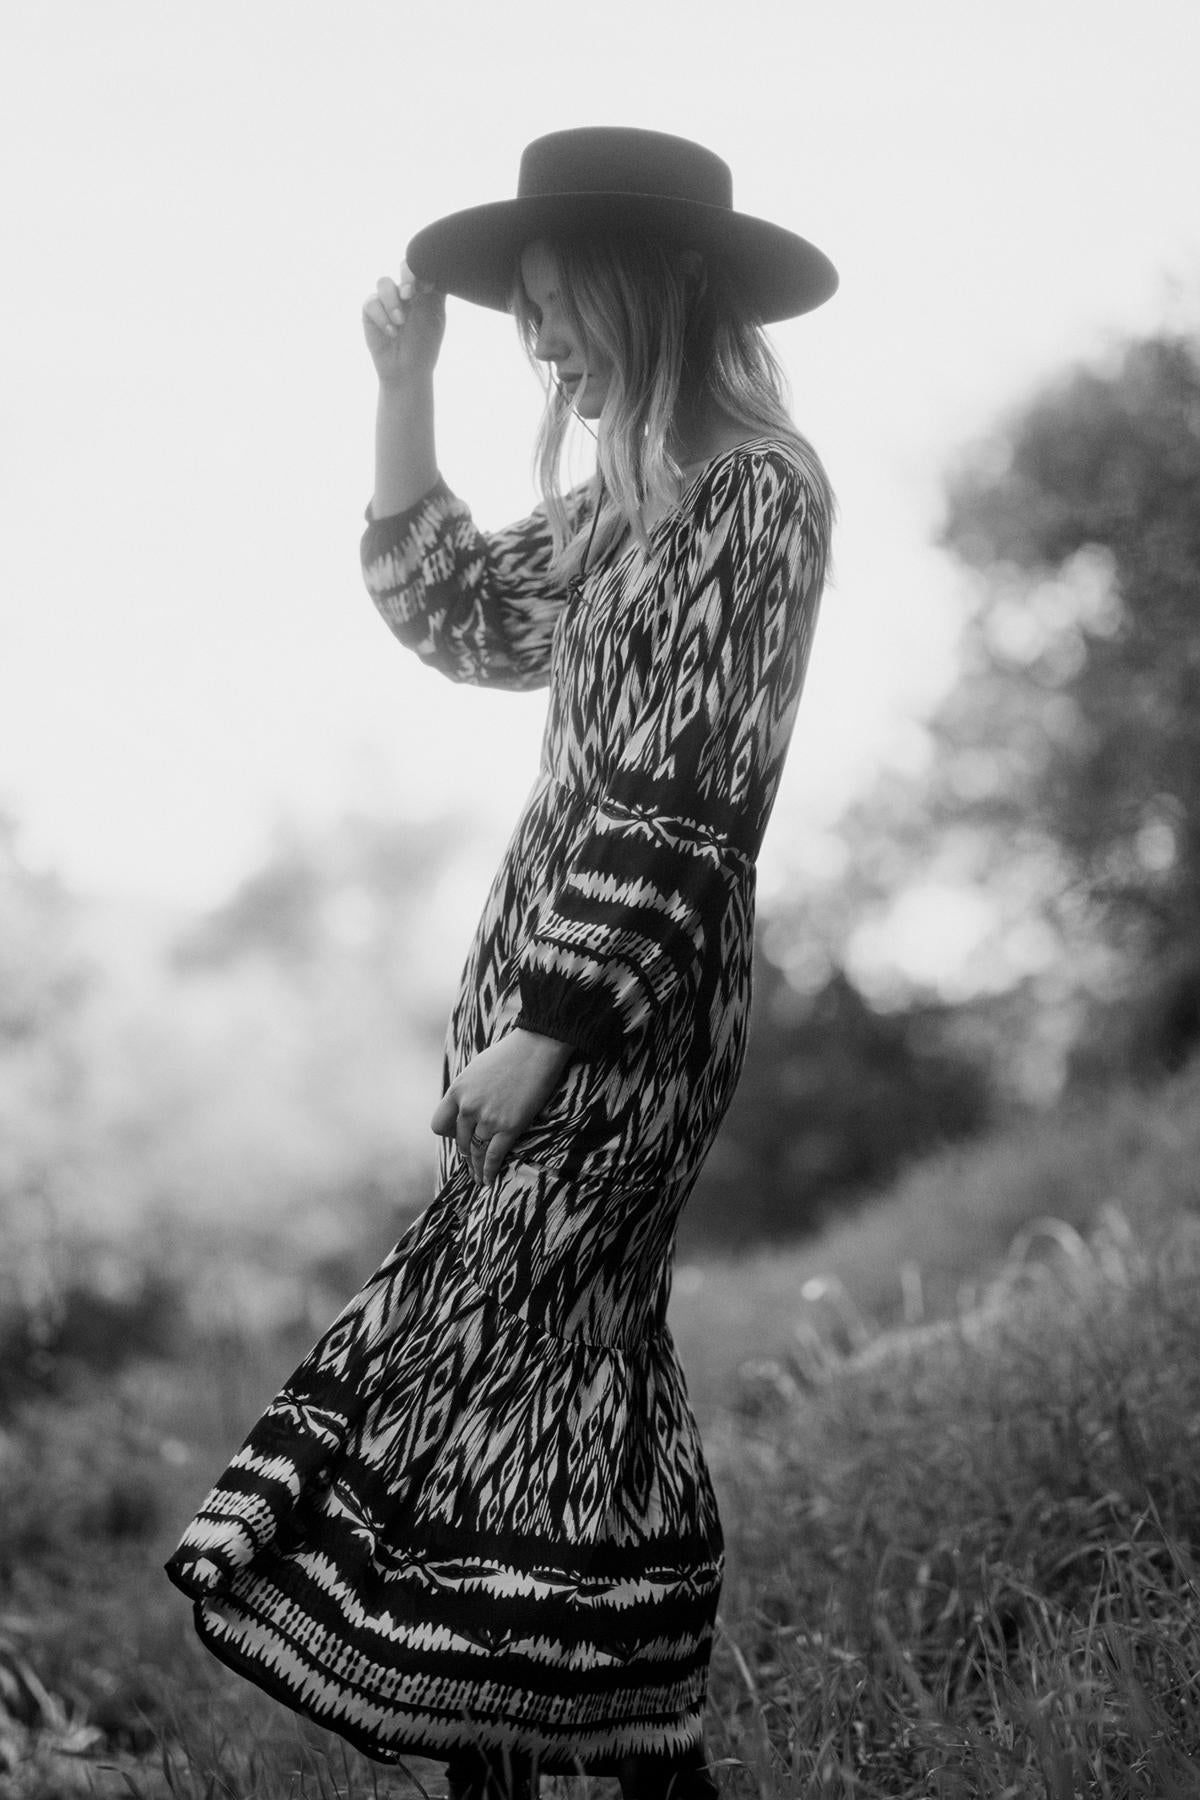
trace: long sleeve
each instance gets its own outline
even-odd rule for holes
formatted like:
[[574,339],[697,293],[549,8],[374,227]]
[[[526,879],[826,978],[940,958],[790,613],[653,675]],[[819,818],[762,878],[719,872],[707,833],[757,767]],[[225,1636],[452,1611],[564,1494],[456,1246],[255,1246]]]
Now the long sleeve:
[[587,1055],[610,1057],[687,992],[699,993],[705,959],[721,956],[721,921],[753,867],[775,796],[804,678],[825,570],[830,522],[823,496],[793,454],[759,447],[724,460],[702,481],[671,535],[661,590],[629,652],[640,668],[635,713],[620,725],[619,746],[588,825],[527,946],[519,972],[523,1026],[570,1042]]
[[[538,513],[486,536],[477,528],[468,507],[440,480],[424,498],[405,512],[374,521],[369,514],[361,549],[364,579],[376,607],[395,636],[422,659],[454,681],[512,689],[538,688],[548,682],[554,630],[565,600],[565,590],[550,578],[551,534],[545,515]],[[583,494],[572,497],[582,506]]]

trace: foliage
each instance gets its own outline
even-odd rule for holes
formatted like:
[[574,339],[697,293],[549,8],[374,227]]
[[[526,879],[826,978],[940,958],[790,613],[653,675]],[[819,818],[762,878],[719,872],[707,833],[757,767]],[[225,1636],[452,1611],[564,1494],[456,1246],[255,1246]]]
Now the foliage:
[[960,1320],[871,1340],[848,1358],[786,1360],[771,1391],[756,1379],[717,1451],[732,1560],[713,1695],[716,1732],[734,1757],[756,1763],[772,1791],[799,1796],[1025,1796],[1091,1794],[1157,1800],[1194,1793],[1200,1780],[1200,1717],[1194,1703],[1200,1591],[1200,1488],[1194,1428],[1200,1409],[1200,1190],[1179,1184],[1179,1154],[1159,1137],[1134,1171],[1133,1219],[1111,1210],[1087,1242],[1064,1229],[1051,1262],[1017,1264]]
[[1200,1059],[1151,1092],[1130,1086],[1113,1088],[944,1151],[908,1170],[885,1194],[832,1221],[818,1237],[791,1245],[747,1246],[735,1261],[685,1261],[677,1272],[672,1326],[702,1423],[713,1421],[733,1402],[736,1381],[760,1371],[766,1397],[822,1371],[831,1351],[850,1352],[901,1326],[927,1326],[974,1309],[987,1289],[1067,1250],[1111,1219],[1117,1205],[1135,1235],[1150,1229],[1155,1216],[1200,1211]]
[[[711,1737],[729,1794],[867,1800],[1092,1793],[1121,1800],[1168,1800],[1195,1792],[1197,1624],[1194,1545],[1200,1522],[1195,1427],[1200,1411],[1199,1065],[1150,1098],[1130,1093],[1028,1130],[956,1149],[817,1243],[787,1254],[682,1269],[673,1311],[721,1491],[731,1562],[712,1689]],[[186,1607],[162,1579],[159,1565],[211,1476],[297,1357],[297,1341],[227,1333],[190,1344],[185,1362],[132,1362],[49,1403],[29,1400],[0,1433],[0,1792],[6,1800],[44,1800],[74,1792],[195,1800],[229,1792],[266,1799],[414,1793],[405,1771],[377,1769],[220,1669],[195,1644]],[[930,1274],[926,1320],[917,1330],[878,1329],[900,1305],[893,1207]],[[846,1304],[831,1307],[806,1295],[819,1272],[843,1276]],[[757,1361],[738,1372],[748,1319],[762,1328]],[[27,1709],[5,1742],[4,1691]],[[1000,1194],[999,1221],[983,1219],[985,1197]]]
[[45,1279],[35,1290],[10,1295],[0,1311],[0,1421],[21,1403],[36,1394],[64,1394],[80,1372],[111,1373],[140,1359],[177,1353],[183,1346],[187,1304],[180,1280],[153,1266],[133,1267],[134,1259],[127,1256],[117,1285],[105,1281],[104,1260],[77,1253],[60,1280]]
[[71,940],[71,906],[61,884],[52,874],[35,871],[21,856],[16,825],[10,817],[0,814],[0,1048],[6,1055],[22,1044],[43,1039],[75,1010],[86,986],[87,971]]
[[50,1223],[69,1201],[88,1159],[89,1139],[85,1111],[89,1069],[84,1023],[96,976],[79,939],[77,909],[55,877],[32,869],[23,857],[13,821],[0,817],[0,1242],[0,1405],[32,1374],[41,1352],[41,1324],[51,1303],[53,1283],[43,1250]]
[[427,909],[431,890],[442,879],[464,835],[461,822],[448,817],[433,823],[389,822],[351,814],[324,831],[283,833],[259,865],[241,881],[227,900],[179,935],[173,961],[183,970],[213,971],[261,958],[285,968],[296,978],[331,959],[340,949],[370,963],[376,979],[415,974],[416,998],[423,1000],[421,943],[428,930]]
[[812,992],[794,988],[760,934],[757,949],[754,1009],[743,1079],[683,1219],[683,1246],[742,1244],[749,1238],[790,1238],[819,1230],[834,1212],[887,1185],[905,1165],[940,1146],[978,1133],[990,1117],[991,1099],[986,1071],[966,1046],[956,1040],[951,1008],[920,1002],[885,1012],[873,1006],[842,970],[835,970]]
[[735,1755],[746,1740],[747,1699],[783,1792],[852,1796],[1100,1794],[1159,1797],[1192,1793],[1200,1776],[1200,1718],[1194,1705],[1200,1493],[1193,1432],[1200,1395],[1200,1333],[1194,1303],[1200,1262],[1196,1220],[1166,1232],[1147,1253],[1126,1236],[1099,1235],[1091,1249],[953,1330],[904,1339],[861,1356],[767,1425],[733,1433],[725,1454],[735,1571],[726,1600],[727,1649],[719,1661],[713,1701]]
[[[1155,942],[1171,941],[1200,915],[1200,824],[1195,783],[1200,761],[1200,508],[1200,347],[1188,341],[1155,339],[1131,345],[1113,371],[1080,370],[1037,400],[958,473],[951,486],[945,539],[966,561],[984,571],[988,586],[969,639],[968,674],[943,719],[943,738],[955,746],[950,785],[975,817],[988,816],[1003,830],[1031,819],[1061,850],[1097,902]],[[1021,712],[1005,713],[1020,692],[1033,730],[1021,731]]]
[[1194,950],[1200,928],[1200,463],[1200,346],[1184,339],[1151,339],[1130,345],[1112,369],[1081,369],[1035,400],[959,469],[950,488],[945,540],[983,578],[978,603],[966,634],[963,676],[935,722],[934,788],[927,805],[937,831],[987,833],[993,866],[1022,852],[1052,879],[1049,903],[1064,938],[1093,928],[1118,957],[1116,990],[1126,995],[1152,971],[1161,990],[1158,1043],[1144,1032],[1140,1051],[1160,1066],[1178,1066],[1200,1031],[1200,962]]
[[825,894],[813,896],[787,932],[787,958],[800,958],[815,934],[854,972],[871,937],[885,950],[903,906],[916,894],[933,917],[944,902],[971,903],[988,921],[956,984],[964,995],[1008,992],[1013,1003],[993,1042],[1000,1085],[1031,1097],[1054,1089],[1074,1043],[1086,1043],[1088,1071],[1160,1073],[1180,1065],[1200,1038],[1200,372],[1200,347],[1190,339],[1154,338],[1129,344],[1108,366],[1076,369],[1027,402],[963,457],[949,479],[943,541],[963,567],[965,611],[959,677],[927,725],[927,759],[918,772],[891,770],[842,823],[853,854]]
[[[296,1312],[313,1280],[346,1285],[358,1270],[365,1240],[378,1252],[427,1188],[433,1161],[427,1121],[436,1093],[444,994],[432,998],[427,934],[431,885],[447,876],[451,828],[406,829],[348,820],[328,837],[286,841],[222,908],[181,930],[177,918],[148,909],[84,903],[23,861],[14,828],[0,828],[0,1405],[33,1390],[57,1388],[72,1361],[117,1362],[168,1338],[189,1305]],[[271,1237],[253,1294],[227,1275],[224,1292],[199,1301],[201,1265],[214,1266],[234,1222],[242,1242]],[[159,1288],[153,1257],[187,1262],[187,1302]]]

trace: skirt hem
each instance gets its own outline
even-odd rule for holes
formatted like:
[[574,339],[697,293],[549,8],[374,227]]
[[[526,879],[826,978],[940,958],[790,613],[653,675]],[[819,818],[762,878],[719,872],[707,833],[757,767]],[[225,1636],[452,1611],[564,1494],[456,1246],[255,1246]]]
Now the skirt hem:
[[[205,1648],[224,1666],[294,1712],[349,1742],[360,1753],[382,1764],[402,1764],[408,1757],[444,1762],[465,1750],[512,1751],[534,1758],[539,1772],[549,1775],[616,1777],[630,1756],[667,1757],[685,1756],[703,1747],[702,1732],[661,1734],[659,1743],[636,1742],[589,1754],[574,1753],[559,1745],[549,1744],[517,1726],[506,1728],[466,1720],[447,1732],[441,1743],[419,1735],[382,1745],[376,1736],[343,1715],[302,1700],[286,1683],[210,1629],[199,1601],[194,1605],[194,1627]],[[186,1591],[169,1568],[167,1572],[175,1585]]]

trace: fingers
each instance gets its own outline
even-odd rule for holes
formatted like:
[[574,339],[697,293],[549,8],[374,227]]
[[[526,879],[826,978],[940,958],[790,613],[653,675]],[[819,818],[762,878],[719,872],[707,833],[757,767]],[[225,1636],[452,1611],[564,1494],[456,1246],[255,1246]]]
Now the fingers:
[[481,1185],[487,1185],[496,1178],[508,1156],[517,1135],[514,1131],[492,1131],[484,1125],[475,1113],[459,1105],[449,1091],[438,1104],[431,1121],[432,1131],[441,1137],[453,1139],[462,1162],[469,1167],[476,1182]]
[[483,1157],[480,1178],[482,1185],[486,1186],[496,1179],[502,1168],[516,1139],[516,1133],[500,1131],[495,1133],[487,1142],[486,1152]]
[[477,1182],[484,1181],[485,1157],[491,1138],[487,1130],[480,1123],[474,1109],[460,1106],[451,1088],[443,1097],[436,1108],[431,1121],[431,1127],[435,1134],[454,1141],[461,1160],[470,1168]]
[[445,1138],[454,1137],[458,1110],[458,1105],[451,1092],[446,1091],[435,1110],[431,1122],[431,1128],[435,1134]]
[[460,1108],[456,1122],[455,1139],[460,1158],[474,1169],[472,1157],[475,1133],[475,1122],[472,1116]]
[[380,277],[374,293],[368,296],[363,306],[364,321],[369,323],[385,336],[396,337],[403,326],[407,313],[407,301],[411,299],[412,289],[410,281],[407,294],[391,277]]
[[[435,1110],[431,1122],[432,1131],[441,1137],[454,1140],[459,1154],[464,1162],[471,1162],[472,1140],[476,1127],[475,1113],[459,1105],[451,1088],[445,1094]],[[481,1131],[480,1138],[485,1137]]]
[[374,293],[368,296],[363,305],[363,318],[388,338],[397,336],[405,323],[409,309],[415,297],[433,295],[433,284],[417,280],[405,263],[397,280],[385,275],[378,280]]
[[[477,1184],[487,1186],[497,1177],[517,1136],[516,1132],[491,1129],[475,1121],[466,1140],[466,1150],[464,1157]],[[462,1151],[462,1140],[460,1135],[459,1146]]]
[[479,1185],[493,1183],[517,1140],[543,1110],[571,1055],[570,1046],[518,1029],[503,1034],[477,1053],[449,1084],[433,1118],[433,1129],[447,1139],[453,1138],[458,1155]]
[[469,1138],[467,1159],[475,1182],[479,1185],[484,1185],[485,1181],[484,1169],[486,1156],[490,1140],[481,1129],[476,1129]]

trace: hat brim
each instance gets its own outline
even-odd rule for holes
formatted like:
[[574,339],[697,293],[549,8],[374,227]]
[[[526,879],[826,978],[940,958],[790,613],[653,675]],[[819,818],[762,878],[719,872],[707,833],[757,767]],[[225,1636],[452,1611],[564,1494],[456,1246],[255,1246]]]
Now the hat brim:
[[487,204],[451,214],[420,230],[409,243],[406,259],[414,275],[446,293],[495,310],[509,311],[520,251],[539,237],[604,229],[652,235],[724,260],[733,273],[738,287],[762,323],[769,324],[808,312],[828,300],[838,288],[838,273],[829,259],[809,241],[769,222],[722,207],[677,198],[624,193],[591,192],[530,197]]

